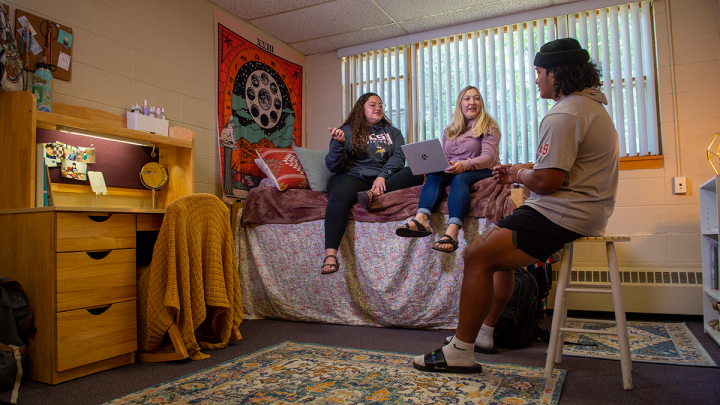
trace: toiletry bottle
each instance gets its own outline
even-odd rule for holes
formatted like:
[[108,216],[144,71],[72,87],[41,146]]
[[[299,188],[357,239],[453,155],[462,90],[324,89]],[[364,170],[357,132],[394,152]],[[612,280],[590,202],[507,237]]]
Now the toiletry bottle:
[[135,113],[139,115],[140,113],[141,115],[141,106],[140,108],[139,103],[136,103],[135,108]]
[[154,118],[155,118],[155,107],[151,107],[149,111],[149,117]]
[[148,113],[147,100],[144,100],[143,115],[147,116],[149,112]]
[[161,116],[164,121],[166,119],[165,114],[164,106],[161,111]]
[[161,109],[162,108],[158,107],[156,109],[156,118],[160,119],[161,117]]
[[50,66],[42,62],[38,62],[36,68],[33,79],[32,92],[37,98],[37,111],[51,112],[52,108],[52,87],[53,77],[50,70]]

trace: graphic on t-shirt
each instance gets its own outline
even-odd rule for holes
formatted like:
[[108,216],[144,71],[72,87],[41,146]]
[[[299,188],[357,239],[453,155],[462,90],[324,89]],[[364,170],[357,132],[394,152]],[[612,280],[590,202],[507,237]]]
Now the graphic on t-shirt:
[[547,143],[539,147],[538,152],[538,153],[542,155],[546,155],[548,153],[549,149],[549,143]]
[[387,147],[391,142],[389,134],[385,133],[380,134],[370,134],[368,142],[370,144],[374,144],[376,148],[375,153],[382,157],[385,153]]

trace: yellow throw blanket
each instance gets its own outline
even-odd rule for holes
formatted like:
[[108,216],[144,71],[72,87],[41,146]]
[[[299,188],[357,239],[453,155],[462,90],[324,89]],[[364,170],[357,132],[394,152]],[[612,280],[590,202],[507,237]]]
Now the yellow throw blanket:
[[[210,356],[200,352],[200,348],[207,349],[224,348],[229,342],[241,339],[238,327],[243,317],[241,294],[228,209],[222,201],[213,195],[200,193],[182,197],[172,202],[167,208],[154,250],[151,265],[141,276],[138,282],[138,345],[140,351],[150,351],[158,349],[168,328],[177,317],[177,323],[188,353],[193,360],[203,359]],[[212,328],[220,343],[196,342],[195,331],[206,319],[210,311]]]

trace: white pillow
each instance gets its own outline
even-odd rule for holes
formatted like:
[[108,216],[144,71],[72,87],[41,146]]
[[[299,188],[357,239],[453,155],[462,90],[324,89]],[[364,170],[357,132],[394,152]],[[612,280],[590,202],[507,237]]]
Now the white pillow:
[[259,159],[253,159],[256,164],[265,175],[267,180],[268,179],[276,188],[280,189],[272,173],[263,160],[258,158]]

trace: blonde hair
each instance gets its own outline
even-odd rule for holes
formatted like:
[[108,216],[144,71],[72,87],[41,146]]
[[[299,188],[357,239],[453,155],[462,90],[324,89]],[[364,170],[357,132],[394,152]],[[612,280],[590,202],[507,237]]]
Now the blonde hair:
[[461,101],[467,91],[474,89],[480,96],[481,104],[481,108],[471,128],[474,138],[478,138],[489,132],[493,127],[498,128],[497,122],[486,112],[484,100],[478,89],[473,86],[466,86],[459,94],[456,100],[455,109],[452,122],[445,130],[446,137],[450,140],[454,139],[466,131],[467,122],[461,110]]

